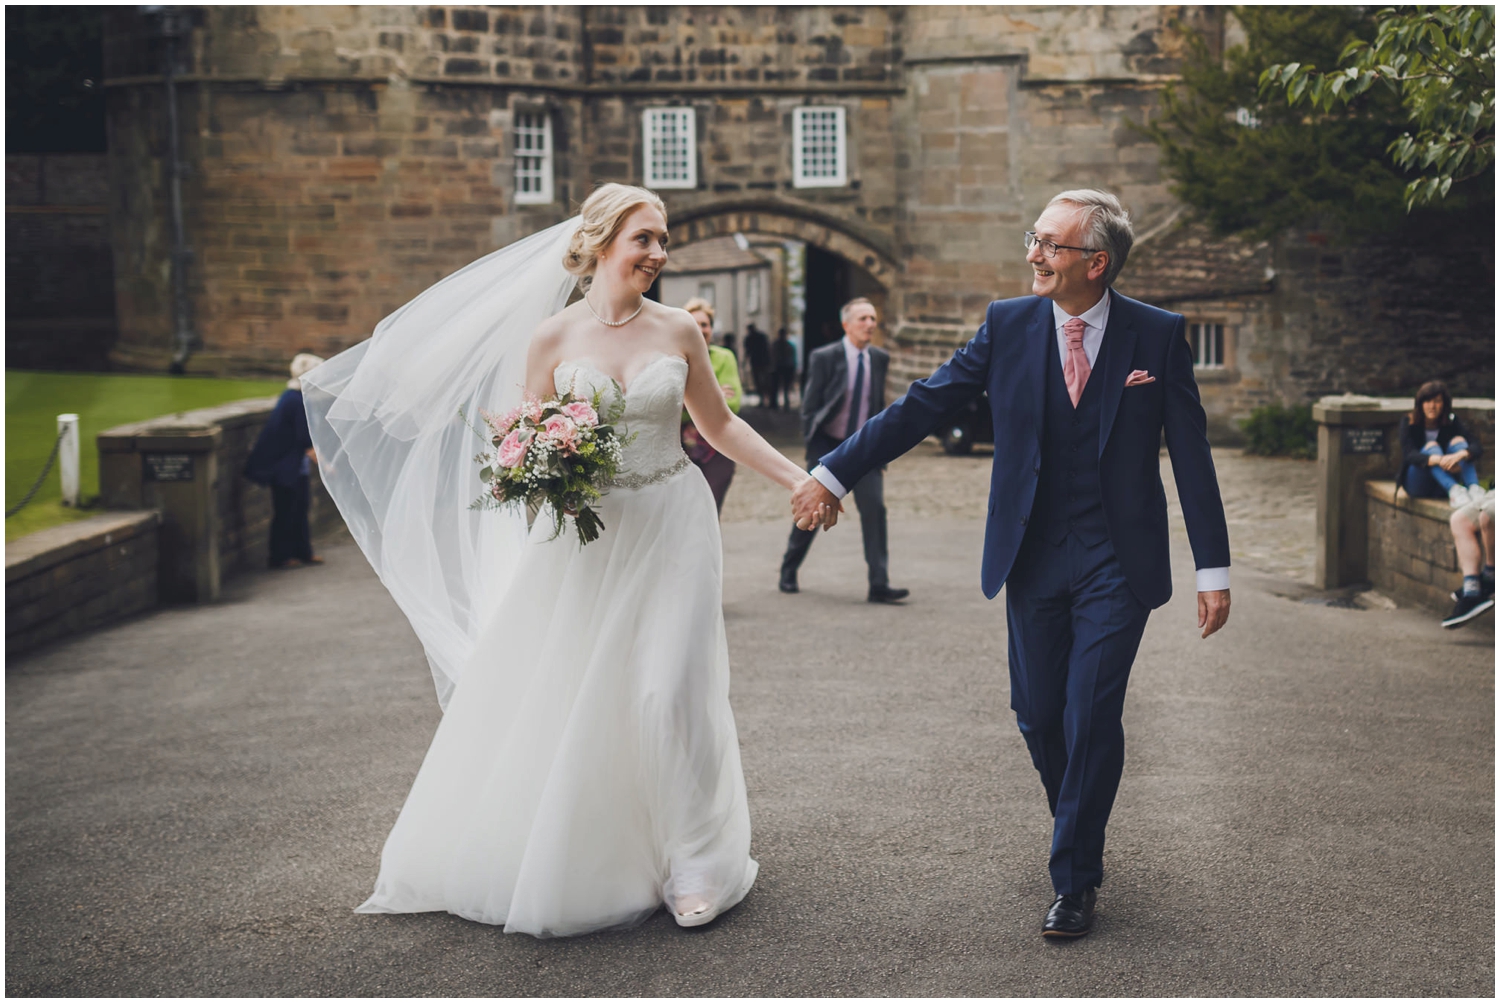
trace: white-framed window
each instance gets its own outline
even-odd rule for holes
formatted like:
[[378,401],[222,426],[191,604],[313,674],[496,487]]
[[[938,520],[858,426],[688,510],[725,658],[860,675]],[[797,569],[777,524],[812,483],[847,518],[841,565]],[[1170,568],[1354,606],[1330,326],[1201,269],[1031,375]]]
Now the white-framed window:
[[844,107],[838,106],[815,106],[795,108],[793,123],[793,171],[795,188],[847,186],[847,148]]
[[646,187],[654,189],[691,189],[697,187],[696,129],[694,108],[689,107],[647,108],[643,115],[643,161]]
[[761,307],[761,278],[759,272],[750,272],[746,278],[746,311],[751,314],[759,314]]
[[553,148],[551,116],[543,111],[516,113],[514,121],[515,151],[515,200],[517,204],[548,204],[554,201],[553,188]]
[[1188,339],[1192,350],[1195,369],[1222,369],[1225,365],[1225,335],[1223,323],[1192,323],[1188,325]]
[[713,282],[699,282],[697,296],[707,302],[711,308],[716,309],[716,295],[717,285]]

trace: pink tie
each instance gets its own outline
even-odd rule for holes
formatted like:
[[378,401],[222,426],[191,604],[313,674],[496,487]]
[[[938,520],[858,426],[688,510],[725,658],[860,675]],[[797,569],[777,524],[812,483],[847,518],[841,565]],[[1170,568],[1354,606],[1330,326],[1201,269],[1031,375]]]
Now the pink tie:
[[1083,347],[1083,340],[1086,324],[1081,318],[1071,318],[1064,324],[1063,328],[1067,344],[1067,353],[1063,369],[1064,379],[1073,405],[1076,409],[1091,372],[1091,368]]

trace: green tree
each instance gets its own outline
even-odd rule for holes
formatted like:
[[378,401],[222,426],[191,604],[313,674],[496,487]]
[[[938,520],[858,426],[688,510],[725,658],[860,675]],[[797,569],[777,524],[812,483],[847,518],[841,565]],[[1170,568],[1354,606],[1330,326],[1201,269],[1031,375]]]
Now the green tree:
[[1246,41],[1219,55],[1201,35],[1184,28],[1189,48],[1179,84],[1163,92],[1160,114],[1140,128],[1158,145],[1176,194],[1221,233],[1245,232],[1264,237],[1296,224],[1325,219],[1354,234],[1399,226],[1404,178],[1383,152],[1399,135],[1400,100],[1392,94],[1372,94],[1367,102],[1331,111],[1313,126],[1304,112],[1261,97],[1259,82],[1264,67],[1285,61],[1330,65],[1351,42],[1374,33],[1375,23],[1367,8],[1322,6],[1294,7],[1233,7]]
[[1267,67],[1258,80],[1262,96],[1284,90],[1288,107],[1311,106],[1323,119],[1358,104],[1377,88],[1398,97],[1409,127],[1387,146],[1392,159],[1402,170],[1423,172],[1405,187],[1406,206],[1424,205],[1447,196],[1453,184],[1486,175],[1494,163],[1495,108],[1494,7],[1447,5],[1393,7],[1380,10],[1373,44],[1357,37],[1345,46],[1338,61],[1347,65],[1331,72],[1318,72],[1316,62],[1295,60]]

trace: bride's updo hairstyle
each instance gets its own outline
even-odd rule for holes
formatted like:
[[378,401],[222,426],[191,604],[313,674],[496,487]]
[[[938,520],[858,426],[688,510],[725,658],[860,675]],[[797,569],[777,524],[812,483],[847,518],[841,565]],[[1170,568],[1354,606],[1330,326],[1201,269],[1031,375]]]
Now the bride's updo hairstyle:
[[666,219],[666,208],[659,196],[647,189],[608,182],[595,190],[583,203],[580,209],[580,224],[572,237],[563,259],[564,268],[574,275],[589,276],[595,269],[599,254],[616,238],[629,214],[642,205],[654,206]]

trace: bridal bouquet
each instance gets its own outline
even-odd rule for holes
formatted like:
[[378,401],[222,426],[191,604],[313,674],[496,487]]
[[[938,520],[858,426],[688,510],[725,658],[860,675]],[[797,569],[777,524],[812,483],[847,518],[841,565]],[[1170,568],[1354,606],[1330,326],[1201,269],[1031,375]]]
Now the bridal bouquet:
[[599,500],[621,468],[624,443],[615,425],[624,411],[624,395],[617,390],[613,404],[604,407],[602,390],[587,398],[570,391],[544,400],[528,396],[519,406],[501,415],[479,410],[484,429],[476,431],[490,448],[474,458],[482,466],[478,476],[489,488],[472,506],[477,509],[507,505],[549,506],[555,524],[554,539],[564,531],[565,517],[571,514],[581,545],[597,539],[604,524],[591,504]]

